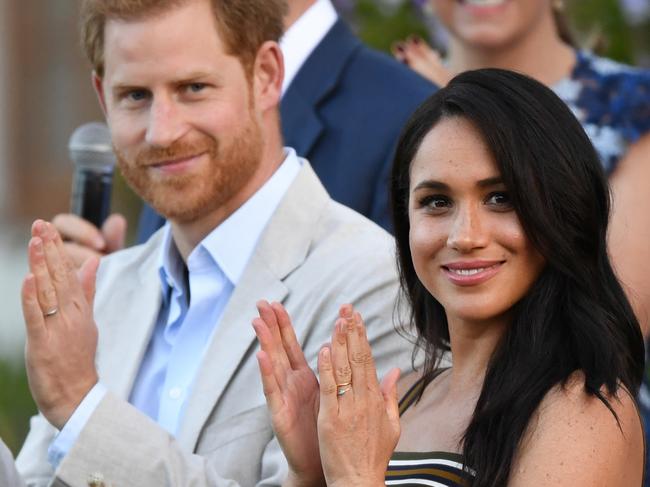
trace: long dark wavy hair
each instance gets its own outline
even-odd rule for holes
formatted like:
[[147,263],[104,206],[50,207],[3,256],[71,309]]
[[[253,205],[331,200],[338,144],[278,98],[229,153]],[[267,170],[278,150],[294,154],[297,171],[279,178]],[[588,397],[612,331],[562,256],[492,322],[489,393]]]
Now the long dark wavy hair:
[[596,153],[580,124],[562,101],[547,87],[526,76],[499,69],[484,69],[460,74],[426,101],[411,118],[403,130],[395,156],[391,185],[392,210],[397,246],[397,257],[403,293],[411,309],[411,323],[417,329],[417,343],[425,350],[424,380],[433,377],[443,352],[449,350],[449,330],[444,308],[425,288],[416,275],[409,246],[409,222],[408,211],[410,167],[423,139],[440,121],[450,117],[461,117],[471,122],[482,135],[494,158],[526,235],[546,260],[545,268],[522,300],[515,305],[513,320],[491,356],[480,395],[462,444],[465,465],[477,471],[472,487],[500,487],[507,484],[514,456],[531,417],[548,391],[555,385],[565,384],[574,371],[584,372],[586,392],[599,398],[617,416],[606,398],[623,386],[635,396],[643,378],[644,346],[638,322],[612,269],[607,252],[606,238],[610,204],[607,182]]

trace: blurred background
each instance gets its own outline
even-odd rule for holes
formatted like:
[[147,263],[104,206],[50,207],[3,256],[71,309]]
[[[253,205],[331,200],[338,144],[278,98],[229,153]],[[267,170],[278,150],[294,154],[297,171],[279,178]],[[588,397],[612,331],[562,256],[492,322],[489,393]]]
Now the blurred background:
[[[29,417],[36,411],[28,392],[23,365],[24,335],[19,296],[21,281],[27,270],[25,251],[31,223],[35,218],[49,218],[68,209],[72,174],[67,147],[68,139],[75,128],[85,122],[102,119],[90,82],[90,71],[79,44],[77,26],[78,0],[0,0],[0,293],[2,305],[0,316],[0,435],[13,451],[17,453],[26,433]],[[567,5],[573,28],[582,45],[614,59],[639,66],[650,67],[650,0],[568,0]],[[444,50],[446,35],[429,12],[425,0],[333,0],[342,16],[347,19],[362,39],[375,48],[388,51],[394,41],[415,33],[430,40],[435,46]],[[116,174],[113,197],[113,210],[127,215],[131,231],[136,229],[139,202]]]

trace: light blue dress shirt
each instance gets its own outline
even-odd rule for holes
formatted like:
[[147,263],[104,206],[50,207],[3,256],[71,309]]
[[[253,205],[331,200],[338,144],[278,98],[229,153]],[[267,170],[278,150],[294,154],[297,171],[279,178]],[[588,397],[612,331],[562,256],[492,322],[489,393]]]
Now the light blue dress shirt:
[[[201,241],[188,257],[186,266],[176,248],[169,223],[163,230],[164,236],[161,250],[159,273],[163,298],[158,318],[129,399],[130,403],[146,414],[173,435],[177,432],[195,377],[211,337],[217,327],[226,306],[252,254],[263,231],[300,169],[301,163],[293,149],[286,148],[284,161],[272,176],[253,196]],[[103,384],[98,383],[88,394],[50,446],[47,457],[55,469],[70,449],[107,390]]]

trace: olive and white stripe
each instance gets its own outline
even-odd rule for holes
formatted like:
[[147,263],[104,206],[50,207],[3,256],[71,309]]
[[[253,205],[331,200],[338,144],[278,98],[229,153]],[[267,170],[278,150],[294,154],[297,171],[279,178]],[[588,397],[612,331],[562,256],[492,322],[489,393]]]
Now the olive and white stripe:
[[455,453],[439,452],[395,452],[389,463],[385,480],[386,485],[412,486],[421,485],[436,487],[461,487],[467,484],[467,481],[475,472],[464,470],[461,456]]

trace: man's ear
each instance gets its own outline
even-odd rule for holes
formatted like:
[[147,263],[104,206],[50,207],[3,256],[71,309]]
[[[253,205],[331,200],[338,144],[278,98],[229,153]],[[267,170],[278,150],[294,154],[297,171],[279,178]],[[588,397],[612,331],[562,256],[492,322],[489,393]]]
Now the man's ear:
[[93,71],[91,76],[92,82],[93,87],[98,98],[99,103],[104,114],[105,117],[107,113],[105,94],[103,86],[103,82],[102,78],[98,75],[96,71]]
[[282,53],[278,43],[271,41],[267,41],[259,48],[253,67],[253,89],[256,100],[256,105],[263,111],[276,108],[280,101],[284,76],[284,62]]

